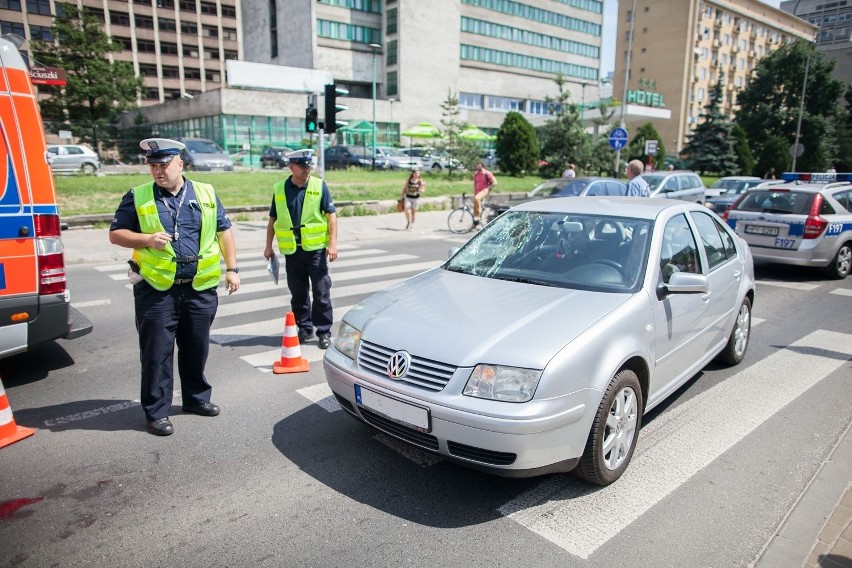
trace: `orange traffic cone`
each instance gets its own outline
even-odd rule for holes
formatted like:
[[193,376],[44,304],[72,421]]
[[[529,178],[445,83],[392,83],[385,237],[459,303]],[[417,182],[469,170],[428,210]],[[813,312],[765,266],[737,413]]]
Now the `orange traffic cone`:
[[0,380],[0,448],[4,447],[34,434],[36,430],[17,426],[14,420],[7,396],[3,387],[2,380]]
[[273,368],[273,373],[278,374],[300,372],[305,372],[309,370],[309,361],[303,358],[301,355],[300,345],[298,337],[298,330],[295,321],[295,317],[293,312],[287,312],[285,320],[285,328],[282,343],[281,357],[279,362],[274,363]]

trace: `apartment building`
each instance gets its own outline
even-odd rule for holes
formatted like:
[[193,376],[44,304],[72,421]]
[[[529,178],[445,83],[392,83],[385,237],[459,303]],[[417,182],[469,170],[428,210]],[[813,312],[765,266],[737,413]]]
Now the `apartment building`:
[[[713,86],[720,80],[724,85],[722,111],[732,118],[737,107],[737,91],[745,86],[758,61],[781,46],[798,38],[812,39],[817,29],[813,24],[756,0],[638,0],[619,2],[614,91],[619,98],[626,91],[628,103],[641,98],[653,106],[660,106],[671,110],[671,121],[652,121],[668,150],[679,151],[687,144],[689,135],[695,127]],[[625,91],[625,69],[629,58],[629,66]]]
[[834,77],[848,86],[852,84],[852,0],[788,0],[780,3],[781,9],[807,21],[819,28],[816,37],[817,47],[824,52],[827,57],[835,61]]

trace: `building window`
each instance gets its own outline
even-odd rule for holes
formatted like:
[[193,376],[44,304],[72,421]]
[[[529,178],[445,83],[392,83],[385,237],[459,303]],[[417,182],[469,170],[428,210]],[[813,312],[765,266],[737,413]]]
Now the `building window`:
[[398,96],[398,73],[395,71],[391,71],[387,73],[386,88],[386,96]]
[[270,22],[270,27],[269,31],[270,35],[270,56],[274,58],[278,57],[278,44],[277,7],[276,0],[269,0],[268,10]]
[[150,29],[154,29],[154,21],[152,17],[148,16],[140,16],[138,15],[134,17],[135,24],[137,28]]
[[139,72],[141,76],[148,77],[157,77],[158,75],[157,66],[153,64],[139,64]]
[[331,5],[338,6],[354,10],[372,13],[381,13],[381,0],[319,0],[319,2]]
[[511,111],[523,111],[524,105],[522,100],[504,97],[488,96],[487,99],[487,110],[506,112]]
[[[602,25],[593,22],[542,9],[529,4],[522,3],[511,0],[462,0],[462,3],[487,9],[514,17],[518,17],[561,28],[591,35],[595,37],[600,37],[602,33]],[[590,10],[602,14],[602,6],[601,2],[597,2],[599,10]],[[632,16],[628,10],[628,23]]]
[[390,40],[387,44],[386,65],[396,65],[398,62],[398,40]]
[[111,25],[125,26],[130,27],[130,21],[129,14],[121,12],[109,11]]
[[27,12],[31,14],[51,15],[50,8],[50,4],[49,0],[27,0],[26,7],[27,5]]
[[398,10],[395,8],[387,11],[386,22],[386,34],[393,34],[397,33],[398,29]]
[[597,82],[599,75],[598,68],[519,54],[519,53],[496,50],[463,44],[460,47],[460,56],[462,60],[467,60],[551,74],[560,74],[566,77],[573,77]]
[[179,68],[174,66],[167,66],[163,65],[162,68],[162,76],[170,78],[180,78],[180,73]]
[[181,32],[187,34],[193,34],[193,35],[197,34],[198,30],[197,24],[190,22],[181,21]]
[[156,53],[156,46],[154,42],[149,40],[145,40],[137,39],[136,44],[136,48],[137,52],[144,53]]
[[481,35],[552,50],[579,55],[596,59],[600,57],[600,50],[597,46],[569,40],[508,26],[471,18],[461,17],[461,31]]
[[236,18],[236,9],[234,6],[222,5],[221,8],[222,17],[232,18]]
[[158,18],[157,23],[158,28],[160,31],[173,32],[177,32],[176,21],[172,19],[162,18]]
[[166,54],[171,55],[178,55],[179,51],[178,52],[178,47],[176,43],[160,42],[160,53],[166,55]]
[[202,34],[204,37],[217,38],[219,37],[219,32],[218,27],[203,25],[202,28]]
[[236,29],[230,28],[222,28],[222,35],[223,39],[235,41],[238,40],[238,34]]
[[196,4],[195,0],[179,0],[179,8],[181,11],[196,12]]
[[216,3],[202,2],[200,4],[200,10],[202,14],[217,15]]
[[[0,9],[21,12],[22,10],[22,5],[20,0],[0,0]],[[22,35],[23,38],[23,34],[18,34]]]
[[148,88],[144,90],[144,96],[143,94],[145,100],[159,100],[159,89],[155,88]]
[[460,92],[458,96],[459,100],[459,105],[461,108],[476,109],[483,109],[483,96],[478,94]]
[[24,37],[26,36],[24,26],[23,24],[18,22],[0,21],[0,34],[15,34]]
[[224,59],[227,60],[238,60],[238,53],[235,51],[229,50],[225,50],[224,53]]
[[379,29],[340,22],[318,19],[317,24],[318,31],[317,32],[318,37],[351,41],[351,42],[368,44],[375,43],[381,43],[381,32]]

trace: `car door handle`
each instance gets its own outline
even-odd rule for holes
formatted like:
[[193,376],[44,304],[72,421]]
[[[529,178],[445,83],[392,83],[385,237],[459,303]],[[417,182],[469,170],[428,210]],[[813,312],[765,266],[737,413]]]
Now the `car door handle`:
[[705,303],[709,303],[711,295],[712,294],[708,292],[707,294],[703,294],[701,297],[703,302]]
[[740,280],[742,275],[741,271],[738,270],[733,273],[733,275],[735,280]]

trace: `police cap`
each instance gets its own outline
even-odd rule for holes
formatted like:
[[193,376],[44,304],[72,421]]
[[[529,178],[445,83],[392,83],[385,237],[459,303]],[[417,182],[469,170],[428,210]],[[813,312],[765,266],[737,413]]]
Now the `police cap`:
[[288,158],[289,164],[296,164],[306,166],[311,166],[314,153],[314,150],[310,149],[301,149],[289,153],[285,156]]
[[146,153],[146,163],[151,164],[155,164],[168,163],[184,149],[185,145],[179,141],[162,138],[150,138],[141,141],[140,146]]

